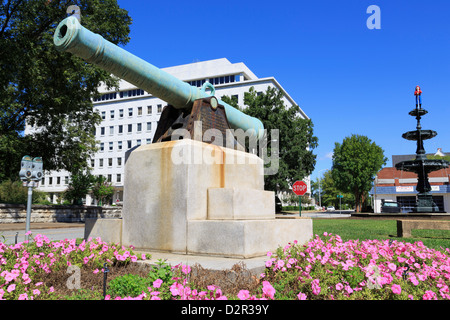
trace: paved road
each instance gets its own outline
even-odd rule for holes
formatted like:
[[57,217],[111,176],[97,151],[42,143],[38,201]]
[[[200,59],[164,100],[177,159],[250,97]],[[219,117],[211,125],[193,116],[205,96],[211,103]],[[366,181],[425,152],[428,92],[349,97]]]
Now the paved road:
[[[84,224],[76,223],[31,223],[30,227],[31,237],[32,237],[38,234],[42,234],[46,236],[51,240],[56,241],[67,239],[82,238],[84,237]],[[23,242],[25,239],[25,230],[26,228],[25,223],[16,223],[12,224],[0,224],[0,241],[6,244],[14,244],[17,236],[17,242]]]

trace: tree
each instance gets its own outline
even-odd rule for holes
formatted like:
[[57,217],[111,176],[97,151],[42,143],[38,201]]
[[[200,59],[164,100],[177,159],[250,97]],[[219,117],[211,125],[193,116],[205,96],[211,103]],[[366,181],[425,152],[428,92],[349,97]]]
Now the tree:
[[365,136],[352,134],[354,135],[345,138],[341,144],[336,142],[333,156],[332,177],[336,187],[340,190],[353,193],[355,197],[356,212],[361,212],[361,207],[364,202],[371,187],[376,174],[386,163],[387,159],[384,155],[384,150]]
[[111,183],[107,181],[107,179],[102,176],[99,176],[94,179],[94,182],[91,189],[94,196],[97,199],[100,206],[111,197],[114,193],[114,188],[111,184]]
[[326,170],[321,181],[321,201],[322,205],[328,206],[332,205],[339,209],[339,198],[337,198],[337,195],[343,195],[343,198],[341,200],[341,204],[347,204],[353,206],[355,202],[354,200],[354,196],[352,193],[344,192],[340,189],[337,188],[335,183],[333,179],[332,172],[331,170]]
[[63,196],[64,199],[70,201],[74,205],[82,205],[82,200],[90,190],[95,180],[95,176],[94,176],[87,170],[80,170],[72,175],[68,187],[64,193]]
[[[76,172],[87,165],[87,158],[97,150],[92,128],[101,121],[100,116],[93,110],[91,98],[99,95],[97,88],[103,83],[110,88],[117,87],[117,80],[104,71],[68,53],[58,52],[53,44],[53,34],[58,23],[67,16],[66,10],[69,5],[77,5],[81,8],[82,24],[92,31],[100,34],[113,43],[124,45],[129,41],[129,27],[131,20],[127,12],[119,7],[116,0],[35,0],[31,1],[19,0],[2,0],[0,6],[0,180],[16,175],[20,167],[20,158],[26,154],[43,157],[45,170],[65,170]],[[23,134],[26,124],[39,128],[27,136]]]
[[[289,108],[284,104],[282,92],[272,87],[268,87],[265,93],[257,93],[252,86],[249,91],[244,94],[244,103],[247,107],[242,110],[245,113],[261,120],[269,135],[273,128],[279,130],[279,167],[276,174],[265,176],[265,189],[275,191],[288,190],[295,181],[304,179],[306,176],[310,175],[314,168],[317,156],[313,154],[312,150],[317,147],[317,137],[313,136],[313,124],[311,120],[301,118],[299,106],[295,105]],[[223,100],[233,106],[237,107],[237,103],[228,97],[222,97]],[[267,154],[272,155],[270,136],[268,137]]]

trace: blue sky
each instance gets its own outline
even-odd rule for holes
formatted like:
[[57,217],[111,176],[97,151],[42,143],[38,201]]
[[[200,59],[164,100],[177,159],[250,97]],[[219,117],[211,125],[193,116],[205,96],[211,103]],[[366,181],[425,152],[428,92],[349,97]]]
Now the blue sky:
[[[415,142],[404,140],[401,136],[404,132],[415,130],[416,120],[407,114],[415,107],[414,90],[416,85],[421,85],[423,106],[429,113],[421,119],[423,129],[437,130],[438,136],[424,143],[427,152],[434,153],[441,147],[445,153],[450,151],[450,0],[390,0],[296,1],[236,0],[199,2],[185,1],[152,1],[118,0],[119,5],[128,11],[133,20],[130,36],[131,40],[126,49],[160,68],[225,57],[233,63],[244,62],[259,78],[274,76],[314,123],[314,134],[319,138],[319,146],[314,151],[317,156],[316,168],[312,175],[314,179],[332,166],[331,154],[336,143],[353,134],[366,135],[383,149],[388,160],[387,166],[392,166],[391,157],[395,154],[414,154],[416,149]],[[365,21],[372,15],[366,12],[370,4],[380,7],[381,29],[368,29]]]

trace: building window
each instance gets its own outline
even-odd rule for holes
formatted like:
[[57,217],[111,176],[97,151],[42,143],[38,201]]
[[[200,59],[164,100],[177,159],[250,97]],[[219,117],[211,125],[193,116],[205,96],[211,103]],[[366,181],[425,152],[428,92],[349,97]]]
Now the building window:
[[119,157],[117,159],[117,166],[119,166],[119,168],[122,164],[122,159],[123,158]]
[[101,115],[102,120],[105,120],[106,116],[106,112],[104,110],[103,112],[102,110]]
[[101,127],[100,130],[100,135],[103,136],[105,135],[105,127]]
[[122,150],[122,141],[118,141],[118,150]]
[[99,167],[102,168],[103,168],[103,159],[99,159]]
[[128,111],[129,118],[130,117],[134,116],[133,115],[133,108],[129,108]]
[[100,143],[100,151],[103,152],[104,150],[104,143]]
[[118,128],[118,133],[121,134],[123,133],[123,125],[119,125]]
[[149,138],[146,139],[146,144],[151,144],[151,139]]
[[112,181],[112,174],[108,174],[107,177],[107,181],[110,182]]
[[162,106],[163,105],[159,104],[157,106],[157,113],[161,113],[162,111]]
[[108,167],[112,167],[113,163],[113,159],[112,158],[108,158]]
[[94,168],[95,163],[95,159],[91,159],[91,168]]
[[130,149],[131,149],[132,145],[132,141],[130,140],[128,140],[127,143],[127,148]]
[[141,145],[141,141],[139,138],[137,141],[137,145],[140,146]]
[[59,177],[57,177],[56,181],[56,185],[60,185],[61,183],[61,178]]
[[147,106],[147,114],[150,115],[152,114],[152,106]]
[[110,119],[114,119],[114,110],[111,110],[110,113]]
[[131,133],[132,131],[132,124],[128,124],[128,133]]
[[143,124],[139,123],[137,125],[137,132],[141,132],[142,130],[142,125]]
[[69,176],[65,176],[65,179],[64,184],[67,185],[69,184]]
[[45,184],[45,178],[42,178],[41,183],[42,186],[46,185]]
[[52,177],[49,177],[49,185],[52,185],[53,179]]
[[114,126],[110,126],[109,129],[110,129],[109,132],[110,130],[109,134],[112,135],[114,134]]
[[120,183],[121,181],[121,174],[117,174],[116,178],[116,182]]
[[151,122],[147,122],[147,131],[151,131]]
[[142,107],[138,107],[137,112],[138,112],[138,116],[141,116],[142,114]]
[[119,117],[122,118],[123,118],[124,114],[124,110],[122,109],[120,109],[119,112]]
[[109,142],[109,151],[113,151],[113,142]]

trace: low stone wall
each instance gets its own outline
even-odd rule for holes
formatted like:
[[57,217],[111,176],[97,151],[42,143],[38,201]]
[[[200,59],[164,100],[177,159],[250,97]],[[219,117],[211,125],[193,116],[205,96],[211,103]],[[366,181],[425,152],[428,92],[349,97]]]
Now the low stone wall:
[[[53,205],[32,205],[31,219],[30,223],[61,222],[82,222],[84,223],[87,218],[121,218],[122,214],[122,207],[120,206],[103,207],[95,206],[75,206]],[[0,223],[26,223],[26,205],[0,204]]]

